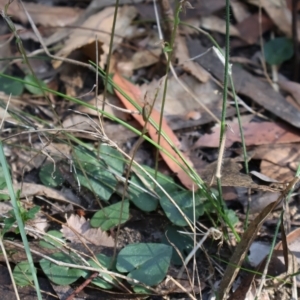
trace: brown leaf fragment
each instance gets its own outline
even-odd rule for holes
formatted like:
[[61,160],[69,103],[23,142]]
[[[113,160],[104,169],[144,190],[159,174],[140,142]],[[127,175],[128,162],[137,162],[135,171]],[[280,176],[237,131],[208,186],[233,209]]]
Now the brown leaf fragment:
[[[74,7],[50,6],[43,5],[30,2],[24,3],[25,7],[29,14],[32,18],[35,24],[39,24],[45,26],[64,26],[69,25],[76,21],[80,14],[81,14],[82,10]],[[9,6],[7,13],[15,19],[20,21],[25,24],[28,22],[26,14],[20,6],[17,1],[13,1]],[[0,9],[4,9],[4,6],[9,2],[6,0],[0,0]]]
[[[222,163],[222,170],[221,183],[223,187],[227,186],[236,187],[242,187],[256,189],[266,191],[275,191],[277,190],[265,185],[260,185],[255,183],[249,175],[241,173],[240,171],[242,168],[241,164],[236,162],[234,159],[224,159]],[[214,162],[208,165],[207,165],[205,169],[199,170],[199,174],[204,181],[209,185],[216,186],[216,179],[214,175],[216,171],[217,163],[218,162]]]
[[[259,24],[259,14],[257,13],[251,15],[236,25],[237,30],[240,32],[240,38],[249,44],[253,44],[257,42],[260,35]],[[261,29],[262,33],[264,33],[274,27],[274,25],[271,19],[264,13],[262,13],[261,22]]]
[[288,8],[286,4],[286,1],[276,1],[264,0],[260,0],[260,4],[264,9],[276,25],[287,37],[291,37],[292,33],[291,28],[292,30],[292,19],[291,12]]
[[[87,28],[91,28],[91,30],[84,30],[80,28],[73,31],[69,38],[66,42],[65,46],[57,54],[57,56],[66,57],[73,51],[82,47],[90,44],[94,42],[96,37],[95,30],[99,31],[97,34],[97,39],[102,45],[101,49],[102,53],[99,60],[100,61],[100,65],[103,69],[104,67],[109,50],[110,36],[111,31],[113,22],[114,14],[115,7],[108,7],[96,14],[88,18],[82,25],[82,27]],[[132,6],[124,6],[118,10],[117,20],[116,24],[113,48],[114,49],[119,45],[128,32],[132,19],[134,19],[137,13],[136,9]],[[55,68],[59,67],[62,61],[55,61],[53,64]]]
[[300,104],[300,85],[299,83],[287,80],[282,79],[278,81],[278,83],[281,89],[282,89],[285,91],[286,91],[291,94],[297,103]]
[[184,37],[178,36],[176,40],[176,56],[178,60],[178,64],[181,65],[184,70],[192,75],[196,78],[201,82],[206,82],[210,79],[210,74],[200,65],[197,62],[190,60],[190,58]]
[[[211,31],[220,32],[218,33],[226,34],[226,23],[225,19],[222,19],[216,16],[212,15],[209,16],[201,18],[200,23],[201,23],[200,26],[205,29]],[[240,35],[239,31],[237,29],[234,25],[231,25],[229,35],[239,37]]]
[[108,236],[106,232],[104,232],[99,228],[90,228],[90,222],[85,219],[84,217],[72,214],[71,216],[67,218],[67,226],[63,224],[61,231],[66,239],[72,242],[77,243],[81,243],[81,239],[86,243],[93,244],[99,246],[103,246],[112,247],[114,246],[114,242],[113,238]]
[[[264,122],[250,122],[242,118],[242,124],[245,141],[246,146],[256,145],[277,144],[300,142],[300,136],[299,131],[282,123]],[[220,127],[217,125],[212,129],[213,133],[209,134],[205,134],[198,139],[192,148],[203,147],[218,147],[219,145]],[[226,122],[230,129],[226,135],[226,147],[230,147],[234,142],[241,142],[240,132],[238,125],[237,119],[231,122]]]

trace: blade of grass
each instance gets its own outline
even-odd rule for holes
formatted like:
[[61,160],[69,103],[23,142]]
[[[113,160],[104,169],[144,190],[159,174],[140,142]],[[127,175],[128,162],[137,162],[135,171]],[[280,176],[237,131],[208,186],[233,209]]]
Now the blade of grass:
[[3,172],[9,193],[11,200],[15,216],[24,246],[24,247],[28,261],[31,271],[38,299],[42,300],[42,297],[38,281],[37,276],[32,257],[29,245],[26,234],[24,228],[24,224],[19,210],[17,201],[18,201],[14,190],[10,174],[5,155],[3,149],[3,144],[1,140],[0,142],[0,162],[3,169]]

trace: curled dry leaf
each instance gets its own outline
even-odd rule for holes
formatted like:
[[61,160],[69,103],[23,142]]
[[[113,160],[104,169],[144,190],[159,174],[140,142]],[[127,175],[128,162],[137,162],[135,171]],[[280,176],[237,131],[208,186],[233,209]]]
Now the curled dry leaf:
[[84,217],[72,214],[67,220],[67,226],[63,224],[61,231],[66,239],[72,242],[77,243],[81,243],[81,240],[86,243],[93,244],[99,246],[114,247],[114,242],[113,238],[108,236],[106,232],[104,232],[99,228],[90,228],[90,222],[85,219]]
[[[82,11],[82,10],[74,7],[48,6],[40,4],[32,3],[24,3],[26,9],[32,18],[35,23],[40,25],[47,26],[64,26],[69,25],[76,21]],[[9,15],[25,24],[28,22],[27,17],[24,11],[20,7],[17,1],[13,1],[9,6],[8,11],[8,15]],[[1,9],[9,2],[6,0],[0,0],[0,5]]]
[[[140,102],[141,97],[141,93],[140,89],[121,76],[116,72],[113,79],[117,86],[123,90],[127,95],[139,105],[142,106]],[[183,185],[189,189],[192,189],[193,183],[191,179],[179,165],[175,162],[167,155],[163,151],[159,151],[164,160],[172,171],[177,175]],[[168,125],[165,119],[163,119],[162,126],[162,130],[165,134],[171,140],[175,147],[180,148],[180,143],[178,139],[172,130]],[[182,160],[172,147],[163,136],[161,136],[160,143],[161,147],[173,157],[177,161],[183,164],[185,163]],[[147,126],[147,131],[153,141],[158,142],[158,136],[156,128],[154,127],[148,121]],[[116,94],[120,99],[125,107],[130,110],[135,111],[136,109],[122,94],[115,89]],[[151,119],[157,124],[159,124],[160,116],[160,112],[152,108]],[[134,114],[133,117],[138,121],[141,126],[144,126],[145,122],[141,115]],[[190,160],[186,159],[188,162]]]
[[[82,25],[83,28],[91,28],[91,30],[84,30],[80,28],[73,31],[66,43],[65,47],[58,52],[56,56],[66,57],[74,50],[90,44],[94,42],[96,37],[95,30],[97,30],[97,39],[102,45],[102,50],[99,61],[100,61],[100,65],[103,69],[106,62],[106,58],[109,51],[109,47],[111,35],[111,30],[113,22],[114,17],[114,13],[115,7],[107,7],[98,13],[93,15],[86,20]],[[130,24],[137,14],[137,12],[135,8],[131,6],[125,6],[118,9],[118,14],[117,19],[113,46],[113,50],[120,44],[123,39],[128,33],[128,28],[130,28]],[[53,63],[55,68],[59,67],[62,61],[57,61]]]

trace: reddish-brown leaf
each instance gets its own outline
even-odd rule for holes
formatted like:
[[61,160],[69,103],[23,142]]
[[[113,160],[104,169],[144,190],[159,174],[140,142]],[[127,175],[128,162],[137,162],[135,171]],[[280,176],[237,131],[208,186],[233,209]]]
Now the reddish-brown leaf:
[[[121,88],[131,99],[135,101],[138,105],[143,106],[140,101],[141,97],[141,92],[139,88],[124,78],[116,72],[113,78],[115,84]],[[177,175],[183,185],[188,189],[192,189],[193,183],[191,179],[179,165],[175,162],[167,155],[163,151],[159,151],[164,160],[172,171]],[[168,137],[176,147],[180,147],[180,143],[176,136],[172,130],[168,125],[165,119],[163,119],[162,126],[162,130]],[[163,136],[161,136],[160,143],[161,147],[166,151],[177,161],[183,163],[179,156],[172,147]],[[158,143],[158,137],[157,130],[148,121],[147,126],[147,131],[149,135],[154,142]],[[135,111],[136,109],[122,94],[115,89],[116,94],[122,102],[125,107],[129,110]],[[160,114],[158,111],[153,108],[151,114],[151,119],[157,124],[159,124]],[[144,126],[145,122],[143,119],[142,115],[134,114],[133,113],[133,117],[138,121],[141,126]]]

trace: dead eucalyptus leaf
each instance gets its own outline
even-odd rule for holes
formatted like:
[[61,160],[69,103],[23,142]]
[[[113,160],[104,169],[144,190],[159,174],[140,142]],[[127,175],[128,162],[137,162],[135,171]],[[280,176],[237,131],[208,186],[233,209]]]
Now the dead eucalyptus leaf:
[[[275,192],[281,189],[275,187],[273,188],[269,186],[265,185],[261,185],[256,183],[252,180],[251,176],[246,174],[241,173],[242,165],[233,159],[228,158],[223,160],[222,167],[222,171],[221,184],[223,187],[227,186],[238,187],[242,187],[254,189],[258,190]],[[216,179],[214,175],[216,171],[217,162],[213,162],[207,166],[204,170],[199,170],[199,174],[204,181],[209,185],[216,185]]]

